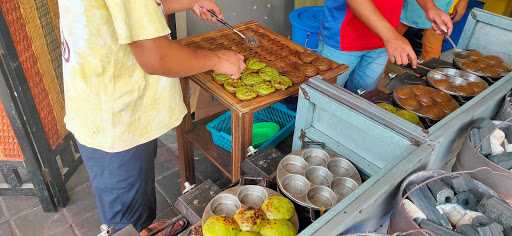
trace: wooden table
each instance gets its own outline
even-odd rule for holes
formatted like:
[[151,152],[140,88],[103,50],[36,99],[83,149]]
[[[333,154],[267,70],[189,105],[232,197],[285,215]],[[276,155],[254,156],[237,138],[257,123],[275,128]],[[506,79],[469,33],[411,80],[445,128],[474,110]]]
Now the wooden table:
[[[195,183],[193,147],[200,151],[234,183],[240,179],[241,175],[240,167],[241,163],[247,154],[247,151],[252,142],[252,134],[253,116],[254,112],[273,104],[281,100],[298,93],[300,84],[295,84],[291,87],[282,91],[281,90],[266,96],[247,101],[241,101],[231,94],[224,90],[224,88],[213,81],[209,73],[202,73],[189,78],[185,78],[181,80],[185,103],[190,111],[190,105],[189,84],[191,81],[216,97],[220,102],[226,106],[227,110],[231,111],[232,117],[231,125],[232,129],[232,152],[230,153],[218,147],[212,142],[210,134],[205,127],[207,123],[215,118],[219,114],[196,121],[192,121],[190,112],[185,117],[181,124],[177,129],[177,137],[181,175],[180,182],[183,188],[183,183],[187,182],[191,184]],[[302,51],[307,50],[293,43],[288,39],[276,34],[254,22],[249,22],[236,27],[239,29],[256,28],[271,35],[273,39],[281,42],[298,51]],[[339,66],[324,73],[319,73],[323,78],[335,83],[337,76],[348,70],[344,64]],[[182,43],[187,44],[187,42],[196,41],[204,36],[200,35],[182,40]],[[208,35],[225,34],[227,30],[221,30],[206,34]]]

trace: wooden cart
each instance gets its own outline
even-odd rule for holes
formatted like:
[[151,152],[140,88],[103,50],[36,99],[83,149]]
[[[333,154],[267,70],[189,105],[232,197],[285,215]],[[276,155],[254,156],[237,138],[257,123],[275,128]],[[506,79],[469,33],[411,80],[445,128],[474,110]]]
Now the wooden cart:
[[[177,137],[181,174],[180,182],[182,186],[185,181],[191,184],[195,182],[194,165],[194,160],[192,151],[192,147],[201,152],[213,163],[235,184],[241,177],[240,167],[241,163],[247,154],[247,151],[252,142],[252,136],[253,116],[254,112],[273,104],[281,100],[298,93],[300,83],[296,83],[292,86],[285,90],[276,92],[272,94],[247,101],[242,101],[238,99],[212,80],[210,73],[202,73],[191,77],[182,79],[182,89],[184,93],[184,98],[188,111],[190,110],[190,104],[189,83],[192,82],[197,84],[203,89],[217,98],[231,112],[232,116],[231,126],[232,128],[232,152],[230,153],[218,147],[212,142],[210,134],[205,127],[208,122],[214,119],[216,115],[193,122],[191,117],[190,112],[186,115],[182,123],[177,129]],[[249,22],[237,26],[236,28],[243,31],[248,29],[268,35],[272,40],[285,45],[297,53],[302,52],[306,49],[281,36],[262,26],[255,22]],[[219,30],[207,34],[187,38],[179,41],[185,45],[192,45],[208,37],[223,37],[232,32],[225,30]],[[347,71],[346,65],[337,65],[337,66],[319,74],[321,77],[333,83],[339,74]],[[265,45],[261,45],[257,50],[264,50]],[[272,61],[267,63],[272,65]]]

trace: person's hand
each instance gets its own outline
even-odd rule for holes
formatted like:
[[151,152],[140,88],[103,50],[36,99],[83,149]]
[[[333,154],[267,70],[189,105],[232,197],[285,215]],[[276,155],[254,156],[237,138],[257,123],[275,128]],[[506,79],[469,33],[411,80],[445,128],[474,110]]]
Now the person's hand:
[[442,35],[446,34],[450,35],[452,32],[453,27],[453,23],[451,17],[446,13],[440,9],[436,7],[435,7],[430,10],[426,12],[427,19],[432,22],[432,26],[435,31],[439,34],[443,34]]
[[245,68],[244,57],[241,55],[233,51],[223,50],[214,52],[217,58],[214,68],[214,72],[229,75],[235,79],[239,78],[241,73]]
[[406,65],[411,63],[412,67],[416,69],[417,61],[417,57],[408,40],[400,34],[396,33],[390,38],[384,40],[384,42],[388,55],[390,62],[400,65]]
[[195,2],[193,5],[192,9],[195,14],[203,20],[210,23],[215,23],[216,19],[207,11],[211,10],[216,13],[216,15],[222,19],[223,19],[223,15],[222,12],[218,6],[215,2],[215,0],[194,0]]
[[461,1],[459,1],[456,6],[455,6],[453,11],[451,14],[451,16],[453,20],[453,22],[457,22],[460,21],[465,14],[468,4],[468,2],[463,0]]

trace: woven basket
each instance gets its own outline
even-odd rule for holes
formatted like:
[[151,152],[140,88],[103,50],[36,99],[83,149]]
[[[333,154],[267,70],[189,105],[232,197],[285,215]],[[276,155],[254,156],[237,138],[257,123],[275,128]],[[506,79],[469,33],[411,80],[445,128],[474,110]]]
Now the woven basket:
[[13,129],[5,111],[2,103],[0,103],[0,161],[18,161],[23,160],[23,156],[19,145],[17,140]]
[[[20,63],[29,87],[48,142],[53,149],[58,146],[62,141],[68,132],[65,128],[64,121],[64,101],[62,79],[62,70],[60,46],[60,35],[58,25],[58,9],[57,0],[21,0],[17,1],[7,0],[0,0],[0,10],[6,22]],[[5,126],[8,124],[1,120],[0,126]],[[8,143],[0,143],[0,145],[6,146]],[[0,142],[4,142],[3,138]]]

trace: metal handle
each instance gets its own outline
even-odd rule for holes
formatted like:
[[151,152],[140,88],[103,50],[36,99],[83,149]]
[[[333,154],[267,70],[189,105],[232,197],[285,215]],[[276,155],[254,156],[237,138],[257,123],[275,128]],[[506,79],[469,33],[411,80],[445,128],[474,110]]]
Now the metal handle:
[[230,24],[224,20],[219,17],[213,10],[209,9],[206,10],[210,13],[211,17],[212,16],[220,23],[222,24],[236,33],[241,37],[244,39],[246,39],[246,36],[237,30]]
[[436,73],[447,77],[459,79],[465,80],[459,76],[449,74],[441,71],[424,66],[420,64],[418,64],[417,67],[430,71],[434,73]]
[[248,180],[251,180],[257,182],[259,183],[257,185],[264,187],[268,187],[268,179],[264,178],[256,177],[252,177],[242,176],[239,183],[240,186],[245,185]]
[[417,67],[427,70],[431,71],[434,70],[434,69],[424,66],[420,64],[417,64]]
[[326,144],[322,142],[310,141],[304,141],[303,144],[306,147],[315,147],[313,146],[322,147],[320,148],[325,149],[326,145]]
[[455,43],[452,39],[451,36],[450,37],[447,33],[446,35],[446,39],[447,38],[449,42],[452,46],[454,49],[458,49],[456,44]]
[[305,39],[304,47],[310,49],[308,46],[309,41],[311,36],[311,34],[309,31],[306,36],[306,41]]
[[196,185],[194,183],[193,185],[188,182],[185,182],[184,185],[184,191],[183,189],[182,194],[184,194],[191,190],[191,189],[195,188]]
[[107,236],[112,235],[112,233],[113,227],[109,225],[103,224],[101,225],[100,226],[100,230],[101,232],[97,235],[100,236]]
[[[320,142],[310,139],[312,138],[307,137],[305,131],[303,130],[301,130],[300,139],[302,143],[302,146],[305,147],[318,146],[324,149],[326,148],[326,144],[324,142]],[[309,140],[306,140],[307,139]]]

